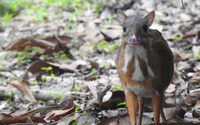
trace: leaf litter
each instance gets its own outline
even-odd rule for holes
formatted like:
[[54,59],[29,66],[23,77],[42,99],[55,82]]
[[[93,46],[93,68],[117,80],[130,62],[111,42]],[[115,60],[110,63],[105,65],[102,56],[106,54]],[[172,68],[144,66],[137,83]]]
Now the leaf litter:
[[[148,11],[154,9],[156,13],[156,20],[152,27],[159,30],[167,40],[174,54],[175,74],[171,83],[165,93],[166,101],[164,108],[168,123],[184,123],[194,124],[199,122],[200,111],[199,110],[200,104],[199,97],[200,93],[199,89],[200,73],[199,74],[200,48],[199,40],[200,28],[199,22],[200,18],[198,9],[200,2],[196,1],[191,2],[187,0],[183,0],[185,6],[185,10],[182,6],[181,1],[146,1],[142,0],[138,2],[127,1],[125,2],[121,0],[121,2],[111,1],[98,13],[89,9],[81,14],[83,15],[77,18],[77,26],[68,31],[65,27],[68,17],[64,11],[57,24],[51,20],[48,23],[38,24],[28,21],[20,14],[13,18],[11,27],[5,28],[0,27],[1,31],[0,35],[1,39],[0,66],[1,70],[0,95],[1,99],[0,104],[1,115],[0,120],[0,124],[35,123],[56,124],[60,125],[73,124],[81,125],[82,124],[97,124],[101,125],[112,124],[130,124],[123,91],[116,71],[115,61],[117,50],[120,44],[121,33],[122,31],[117,22],[115,11],[120,8],[125,10],[125,13],[130,14],[144,15]],[[144,110],[145,114],[142,122],[150,125],[153,121],[152,107],[147,100],[147,105]],[[15,88],[9,86],[12,84]],[[22,110],[25,113],[21,115]]]

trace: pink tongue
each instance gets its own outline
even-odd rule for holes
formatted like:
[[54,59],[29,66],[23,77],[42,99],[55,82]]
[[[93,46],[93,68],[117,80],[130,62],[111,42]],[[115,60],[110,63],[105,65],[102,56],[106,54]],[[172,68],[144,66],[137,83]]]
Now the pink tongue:
[[132,45],[138,44],[138,43],[137,39],[135,35],[133,35],[130,40],[130,42],[129,40],[130,44],[134,44]]

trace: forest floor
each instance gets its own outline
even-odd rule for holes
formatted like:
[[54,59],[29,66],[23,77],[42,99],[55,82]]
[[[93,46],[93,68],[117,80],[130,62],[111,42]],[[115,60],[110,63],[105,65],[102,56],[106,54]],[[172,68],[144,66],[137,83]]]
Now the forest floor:
[[[48,4],[39,0],[35,0],[26,8],[19,9],[13,17],[8,21],[6,17],[1,19],[2,25],[0,28],[0,118],[0,124],[11,124],[15,125],[18,123],[25,125],[43,124],[72,125],[105,125],[118,124],[125,125],[130,124],[122,87],[116,70],[115,61],[118,49],[121,43],[122,27],[117,23],[116,14],[117,9],[121,9],[128,15],[144,16],[154,9],[156,16],[154,22],[151,28],[159,30],[168,43],[174,55],[174,75],[172,81],[166,90],[165,95],[165,102],[163,106],[164,111],[168,124],[198,124],[200,119],[200,19],[200,1],[179,0],[175,1],[161,0],[147,1],[143,0],[135,2],[131,0],[115,0],[108,2],[99,1],[90,3],[89,0],[84,1],[74,0],[78,3],[60,6],[59,3],[53,4]],[[152,124],[154,117],[150,100],[147,100],[144,111],[143,124]],[[32,10],[26,11],[31,6]]]

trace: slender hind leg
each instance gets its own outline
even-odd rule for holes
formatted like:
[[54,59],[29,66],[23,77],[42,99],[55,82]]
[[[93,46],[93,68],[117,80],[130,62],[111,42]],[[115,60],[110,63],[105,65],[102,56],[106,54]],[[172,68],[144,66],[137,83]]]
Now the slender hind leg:
[[136,125],[136,113],[138,105],[138,101],[136,95],[133,93],[129,91],[126,93],[126,100],[129,114],[131,125]]
[[153,105],[154,111],[154,125],[159,125],[159,120],[160,122],[159,117],[160,119],[160,113],[162,102],[162,97],[159,95],[155,93],[152,98]]
[[139,118],[138,125],[141,125],[142,123],[143,110],[144,102],[144,98],[142,97],[140,97],[138,102],[139,104]]

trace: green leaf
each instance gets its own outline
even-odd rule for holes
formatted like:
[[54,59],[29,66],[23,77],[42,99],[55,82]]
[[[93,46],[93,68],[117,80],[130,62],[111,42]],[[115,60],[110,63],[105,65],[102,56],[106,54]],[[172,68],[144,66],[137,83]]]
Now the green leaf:
[[182,40],[184,38],[183,35],[179,35],[172,38],[174,40]]
[[52,71],[54,69],[50,66],[46,67],[41,67],[41,70],[48,72],[48,71]]
[[104,41],[100,41],[102,42],[99,42],[98,46],[99,50],[104,51],[113,51],[117,49],[120,45],[121,43],[120,42],[113,44],[109,44]]
[[199,60],[200,58],[200,53],[199,51],[197,56],[195,56],[196,60]]
[[76,106],[75,109],[75,111],[79,111],[80,110],[80,106]]
[[78,121],[79,120],[74,120],[72,123],[72,125],[77,125]]
[[36,80],[32,81],[31,80],[30,85],[34,86],[32,85],[37,85],[38,83],[38,81]]
[[50,76],[54,78],[57,76],[53,73],[51,73]]
[[38,103],[41,104],[46,104],[46,102],[42,100],[38,100]]
[[122,86],[120,85],[116,86],[114,86],[114,89],[117,90],[121,90],[122,88]]
[[80,89],[80,87],[75,87],[77,88],[72,88],[73,93],[74,92],[78,92]]
[[126,106],[126,102],[122,102],[117,104],[118,108],[120,106]]
[[92,68],[92,72],[98,71],[96,69],[96,68]]

